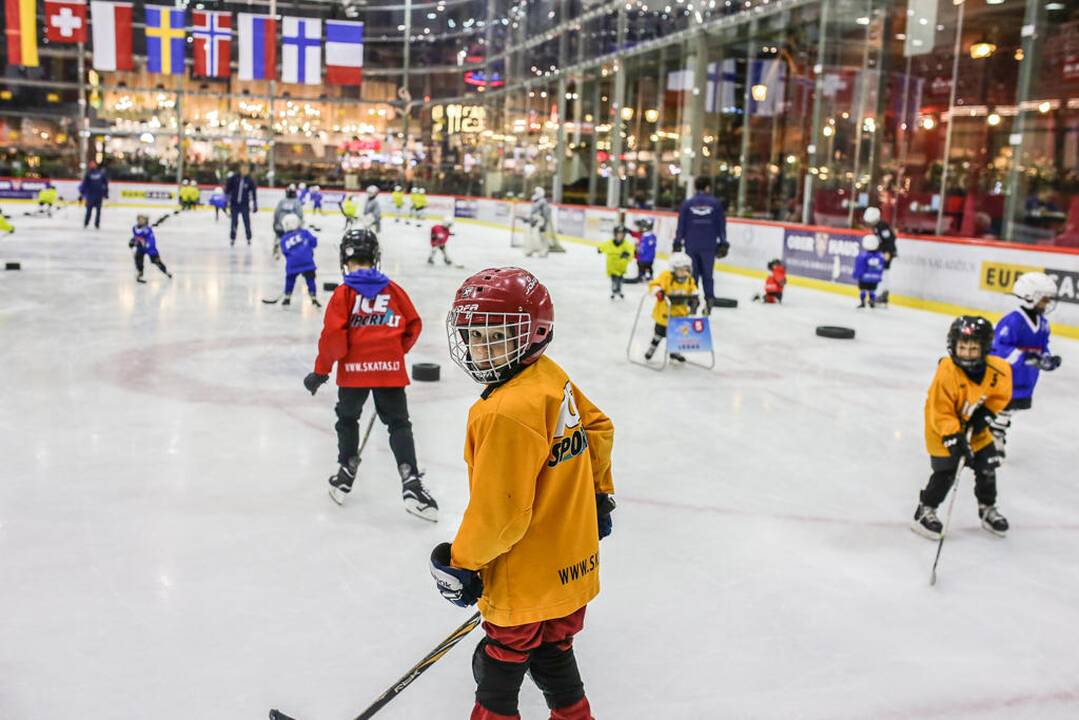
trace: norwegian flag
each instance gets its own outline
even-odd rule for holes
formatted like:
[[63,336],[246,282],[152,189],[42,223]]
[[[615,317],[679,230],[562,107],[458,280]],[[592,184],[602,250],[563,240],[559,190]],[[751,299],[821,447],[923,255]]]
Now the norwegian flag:
[[87,41],[87,6],[85,0],[45,0],[46,33],[47,39],[53,43],[79,43]]
[[230,12],[208,11],[193,11],[193,23],[191,31],[194,42],[194,72],[197,77],[228,77],[230,72],[232,16]]

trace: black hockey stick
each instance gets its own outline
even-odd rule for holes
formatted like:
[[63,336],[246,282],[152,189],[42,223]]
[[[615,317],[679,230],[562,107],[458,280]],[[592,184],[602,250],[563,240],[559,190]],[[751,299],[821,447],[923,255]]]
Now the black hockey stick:
[[[368,720],[404,690],[425,671],[447,653],[467,635],[480,624],[481,620],[480,612],[476,612],[463,624],[452,633],[369,706],[354,720]],[[270,720],[295,720],[273,708],[269,713]]]
[[[955,472],[951,489],[949,503],[944,525],[939,539],[935,558],[931,572],[930,585],[935,586],[938,575],[937,571],[945,538],[949,527],[961,474],[966,465],[966,456],[960,459]],[[987,398],[983,395],[972,411],[972,415],[982,406]],[[973,426],[966,430],[966,438],[968,447],[973,434]]]
[[178,209],[163,215],[156,220],[152,223],[152,227],[158,227],[168,219],[173,216],[179,214],[182,210]]

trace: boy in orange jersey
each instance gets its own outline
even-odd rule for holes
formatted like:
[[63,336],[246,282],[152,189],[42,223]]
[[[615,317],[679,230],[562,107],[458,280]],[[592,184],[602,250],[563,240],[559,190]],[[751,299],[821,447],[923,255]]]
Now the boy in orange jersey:
[[582,629],[586,604],[599,593],[599,540],[612,531],[612,422],[577,389],[560,366],[543,355],[554,334],[553,308],[547,289],[529,272],[513,267],[486,269],[467,279],[457,292],[446,323],[452,359],[474,379],[487,386],[469,412],[465,451],[469,471],[470,499],[454,542],[437,545],[431,556],[431,571],[443,597],[462,607],[478,602],[486,634],[473,655],[473,671],[478,685],[471,720],[518,720],[518,695],[525,673],[529,673],[544,695],[554,720],[590,720],[591,713],[573,652],[573,636]]
[[999,461],[988,423],[1009,404],[1012,393],[1011,367],[1004,359],[989,355],[994,336],[993,324],[981,316],[960,316],[950,326],[947,344],[949,355],[939,361],[925,404],[925,438],[933,472],[922,494],[911,526],[915,532],[931,539],[940,539],[943,526],[935,512],[956,479],[956,471],[961,459],[975,471],[975,494],[979,504],[979,514],[983,528],[999,536],[1005,536],[1009,523],[996,509],[996,471]]

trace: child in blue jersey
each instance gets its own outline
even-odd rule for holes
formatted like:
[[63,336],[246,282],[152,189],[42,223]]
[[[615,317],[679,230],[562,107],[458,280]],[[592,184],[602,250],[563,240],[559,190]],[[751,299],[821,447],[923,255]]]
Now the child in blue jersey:
[[228,204],[228,200],[223,187],[217,186],[213,191],[209,199],[209,203],[215,210],[215,222],[219,220],[219,215],[223,212],[228,216],[227,208]]
[[312,211],[322,212],[323,195],[319,185],[313,185],[310,190],[309,197],[312,202]]
[[1049,351],[1050,325],[1044,315],[1055,307],[1057,291],[1054,281],[1043,272],[1030,272],[1019,277],[1014,284],[1013,293],[1020,301],[1020,308],[1004,316],[996,326],[991,353],[1004,359],[1012,366],[1013,389],[1011,402],[995,418],[990,424],[999,457],[1005,457],[1006,432],[1010,426],[1012,413],[1017,410],[1026,410],[1032,408],[1032,396],[1041,371],[1052,371],[1061,365],[1061,358]]
[[650,218],[640,218],[634,222],[637,229],[630,232],[636,241],[635,257],[638,270],[638,280],[651,280],[653,276],[653,265],[656,254],[657,239],[654,231],[654,221]]
[[314,250],[317,246],[317,238],[307,230],[301,227],[302,222],[299,216],[290,213],[282,218],[281,224],[284,231],[280,239],[280,249],[286,260],[286,274],[282,307],[288,307],[291,301],[291,297],[298,275],[304,276],[312,304],[317,307],[322,307],[316,296],[316,265],[314,259]]
[[156,239],[146,214],[138,214],[136,224],[132,230],[132,235],[128,246],[135,249],[134,260],[137,272],[136,279],[137,283],[146,283],[143,277],[144,261],[145,257],[149,256],[150,262],[156,266],[171,280],[172,276],[162,261],[156,246]]
[[876,289],[883,278],[886,262],[883,254],[879,252],[880,240],[876,235],[865,235],[862,240],[862,250],[856,258],[853,273],[854,280],[858,283],[860,300],[859,308],[866,308],[867,298],[870,309],[876,306]]

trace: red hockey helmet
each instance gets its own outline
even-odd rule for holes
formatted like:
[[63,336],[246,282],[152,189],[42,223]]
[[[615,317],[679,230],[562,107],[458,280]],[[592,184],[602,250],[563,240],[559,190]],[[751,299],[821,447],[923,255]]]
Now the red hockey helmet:
[[451,358],[475,380],[487,384],[504,381],[513,375],[520,366],[532,364],[542,355],[553,336],[554,324],[553,304],[546,288],[534,275],[519,267],[485,269],[466,279],[457,291],[447,319],[447,332]]

